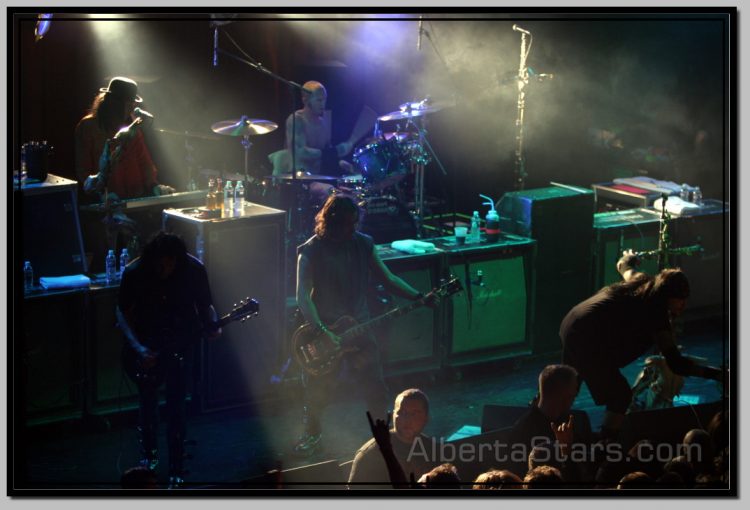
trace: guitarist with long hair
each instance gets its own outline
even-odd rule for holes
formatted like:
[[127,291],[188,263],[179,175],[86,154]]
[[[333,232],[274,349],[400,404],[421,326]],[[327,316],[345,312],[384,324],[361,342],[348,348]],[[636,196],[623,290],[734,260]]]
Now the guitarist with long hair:
[[[330,327],[342,317],[349,316],[362,323],[368,319],[367,290],[372,277],[382,281],[390,292],[406,299],[419,300],[424,295],[389,270],[378,255],[372,238],[356,230],[360,210],[351,198],[341,195],[331,195],[316,216],[315,234],[298,249],[296,298],[305,321],[335,344],[340,344],[340,338]],[[305,430],[294,447],[295,454],[311,455],[321,440],[320,416],[336,386],[344,383],[360,391],[372,416],[385,417],[390,398],[383,378],[378,346],[372,333],[365,333],[353,343],[356,349],[343,355],[336,369],[328,373],[315,376],[303,372],[304,398],[303,422]]]
[[117,319],[125,338],[124,356],[123,360],[126,371],[136,384],[139,392],[139,429],[143,458],[141,463],[153,470],[157,468],[158,389],[166,383],[167,440],[169,459],[169,486],[176,487],[182,484],[186,415],[185,402],[191,352],[202,336],[215,340],[221,333],[221,328],[216,325],[217,315],[214,309],[206,270],[199,260],[188,254],[183,240],[174,234],[160,232],[145,246],[142,256],[132,261],[125,269],[120,286]]

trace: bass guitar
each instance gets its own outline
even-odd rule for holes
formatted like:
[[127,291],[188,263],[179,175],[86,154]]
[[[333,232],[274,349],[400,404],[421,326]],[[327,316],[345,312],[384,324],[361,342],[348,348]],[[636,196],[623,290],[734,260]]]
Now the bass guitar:
[[[173,357],[182,358],[184,349],[179,344],[179,340],[174,338],[169,332],[163,332],[159,337],[164,346],[157,354],[155,365],[149,368],[144,367],[141,362],[141,357],[130,345],[127,341],[123,347],[123,365],[126,372],[133,381],[139,383],[156,383],[161,380],[167,364],[166,357]],[[235,321],[245,322],[244,321],[259,314],[259,303],[256,299],[245,298],[228,313],[211,323],[211,329],[217,329]]]
[[418,300],[406,305],[391,310],[381,315],[360,324],[352,316],[342,316],[332,325],[327,328],[339,337],[340,343],[333,342],[329,336],[314,325],[306,324],[299,327],[294,333],[291,340],[292,354],[295,360],[304,371],[313,376],[320,376],[331,372],[336,368],[342,356],[346,353],[359,350],[352,342],[369,330],[387,321],[404,315],[431,302],[436,297],[448,297],[464,289],[457,278],[452,278]]

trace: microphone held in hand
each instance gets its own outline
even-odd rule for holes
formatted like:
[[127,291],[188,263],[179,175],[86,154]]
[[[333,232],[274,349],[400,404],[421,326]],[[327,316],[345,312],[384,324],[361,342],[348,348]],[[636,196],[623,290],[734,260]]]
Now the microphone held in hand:
[[137,118],[138,117],[146,119],[154,119],[154,115],[147,111],[140,109],[142,108],[136,107],[133,111],[133,112]]

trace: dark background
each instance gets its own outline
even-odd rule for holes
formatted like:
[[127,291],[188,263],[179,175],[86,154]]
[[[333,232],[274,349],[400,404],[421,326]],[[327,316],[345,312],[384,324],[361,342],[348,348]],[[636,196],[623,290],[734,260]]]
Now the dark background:
[[[421,50],[417,50],[418,15],[339,15],[320,13],[290,20],[286,14],[215,15],[232,22],[220,26],[220,48],[241,57],[240,49],[278,74],[300,83],[313,78],[326,84],[334,117],[334,143],[347,137],[363,104],[381,115],[397,109],[400,103],[429,96],[438,101],[456,101],[454,106],[428,116],[429,138],[448,175],[442,176],[435,161],[427,166],[428,195],[443,198],[461,213],[480,208],[479,192],[498,198],[512,187],[517,106],[516,74],[518,70],[521,34],[510,29],[515,22],[534,34],[527,63],[533,76],[527,88],[525,119],[526,188],[544,187],[551,181],[584,186],[624,176],[643,175],[701,186],[705,198],[729,198],[725,157],[728,65],[727,22],[716,14],[610,15],[515,14],[467,15],[426,13]],[[211,66],[213,36],[210,14],[124,14],[115,19],[92,19],[80,14],[55,14],[49,34],[34,43],[34,14],[21,21],[11,35],[14,44],[14,168],[22,142],[47,139],[55,148],[51,172],[74,179],[73,131],[97,92],[114,75],[134,77],[147,110],[157,116],[153,127],[211,135],[210,124],[246,115],[283,124],[295,97],[286,86],[222,53],[218,67]],[[146,133],[162,181],[183,190],[187,181],[185,138],[151,131]],[[195,167],[242,173],[243,153],[239,138],[225,137],[214,141],[191,139]],[[259,177],[272,171],[266,156],[283,145],[283,128],[252,139],[250,174]],[[603,129],[620,139],[619,149],[601,141]],[[383,126],[384,131],[395,130],[394,122]],[[551,79],[536,79],[539,74],[554,75]]]

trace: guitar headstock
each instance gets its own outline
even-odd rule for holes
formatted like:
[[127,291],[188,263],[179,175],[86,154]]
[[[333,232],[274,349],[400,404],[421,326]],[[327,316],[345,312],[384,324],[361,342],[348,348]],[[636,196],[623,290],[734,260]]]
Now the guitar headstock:
[[441,297],[447,297],[457,293],[463,290],[463,286],[458,278],[452,275],[451,275],[450,279],[444,282],[437,288],[432,292]]
[[258,314],[259,312],[259,304],[257,300],[247,297],[238,304],[235,304],[232,310],[228,315],[229,320],[233,321],[238,320],[242,322]]

